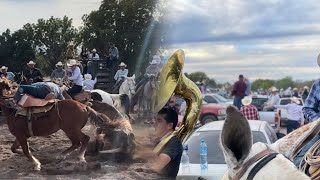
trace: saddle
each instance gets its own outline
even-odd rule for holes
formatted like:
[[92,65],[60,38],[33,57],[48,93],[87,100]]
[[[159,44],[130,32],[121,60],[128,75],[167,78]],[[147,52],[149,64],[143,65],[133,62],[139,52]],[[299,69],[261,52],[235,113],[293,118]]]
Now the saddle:
[[25,94],[17,104],[23,108],[18,109],[15,115],[30,116],[33,114],[45,113],[51,110],[57,100],[53,99],[49,99],[53,97],[52,96],[50,93],[46,98],[47,99],[42,99],[36,98],[32,96],[28,95]]

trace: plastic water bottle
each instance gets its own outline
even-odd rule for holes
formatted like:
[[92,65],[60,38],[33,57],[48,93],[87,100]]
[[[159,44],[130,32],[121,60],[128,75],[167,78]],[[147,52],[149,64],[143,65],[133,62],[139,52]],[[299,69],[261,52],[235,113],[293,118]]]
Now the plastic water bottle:
[[204,140],[201,140],[200,147],[200,164],[201,170],[202,172],[206,172],[208,169],[207,154],[207,146]]
[[181,161],[182,171],[185,172],[189,170],[189,164],[188,149],[188,145],[186,144],[184,145],[183,146],[183,155],[182,153]]

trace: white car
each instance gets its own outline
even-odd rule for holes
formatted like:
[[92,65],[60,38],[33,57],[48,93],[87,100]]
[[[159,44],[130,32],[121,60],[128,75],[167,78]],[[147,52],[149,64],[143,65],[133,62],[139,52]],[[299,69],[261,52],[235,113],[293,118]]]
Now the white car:
[[214,104],[218,104],[223,106],[226,107],[233,104],[233,101],[231,100],[229,100],[216,93],[210,93],[206,94],[203,94],[203,100],[210,104],[212,103]]
[[[276,112],[277,112],[277,113],[280,118],[281,125],[282,124],[286,124],[287,120],[287,110],[282,108],[278,108]],[[291,102],[291,98],[281,98],[280,101],[280,105],[286,105],[290,103]],[[299,106],[304,106],[304,103],[302,99],[300,98],[296,98],[298,99],[300,103],[299,102]]]
[[[188,154],[190,162],[188,169],[182,169],[180,163],[180,168],[176,180],[191,180],[204,178],[209,180],[220,180],[226,171],[227,170],[227,166],[225,162],[222,150],[220,147],[220,135],[224,122],[225,121],[215,121],[207,124],[201,127],[191,134],[187,140],[185,144],[188,144],[189,149]],[[276,135],[272,128],[268,123],[264,121],[250,120],[249,124],[252,131],[253,139],[253,143],[258,142],[262,142],[268,144],[273,143],[278,140]],[[199,152],[200,148],[199,146],[202,139],[206,142],[208,149],[208,153],[207,157],[208,163],[208,171],[204,174],[201,173],[200,164],[199,165],[200,157]]]

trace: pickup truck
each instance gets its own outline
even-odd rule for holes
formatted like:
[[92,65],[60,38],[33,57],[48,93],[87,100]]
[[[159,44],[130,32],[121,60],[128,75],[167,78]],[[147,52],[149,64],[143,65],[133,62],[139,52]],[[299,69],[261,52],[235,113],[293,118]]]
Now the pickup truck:
[[[278,116],[280,117],[281,125],[285,125],[287,121],[287,111],[286,109],[278,108],[277,111]],[[280,98],[280,105],[286,105],[291,102],[291,98]],[[299,104],[300,106],[304,106],[304,103],[302,99],[300,98],[298,98],[299,102],[300,102]]]

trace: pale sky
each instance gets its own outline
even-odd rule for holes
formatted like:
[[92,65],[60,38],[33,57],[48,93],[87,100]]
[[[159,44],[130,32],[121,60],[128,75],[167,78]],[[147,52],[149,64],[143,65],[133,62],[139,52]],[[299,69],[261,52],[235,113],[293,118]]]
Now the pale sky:
[[[252,80],[259,78],[266,78],[277,79],[289,76],[299,80],[306,80],[317,79],[320,74],[320,69],[316,63],[316,59],[320,51],[320,3],[315,0],[258,0],[254,1],[240,0],[170,0],[169,26],[167,37],[169,44],[169,52],[182,48],[186,54],[185,72],[203,71],[219,82],[235,81],[240,73]],[[82,21],[81,16],[99,8],[101,0],[0,0],[0,33],[8,28],[14,31],[20,28],[27,23],[34,23],[40,18],[47,19],[52,16],[61,18],[65,15],[72,18],[75,27],[79,27]]]

